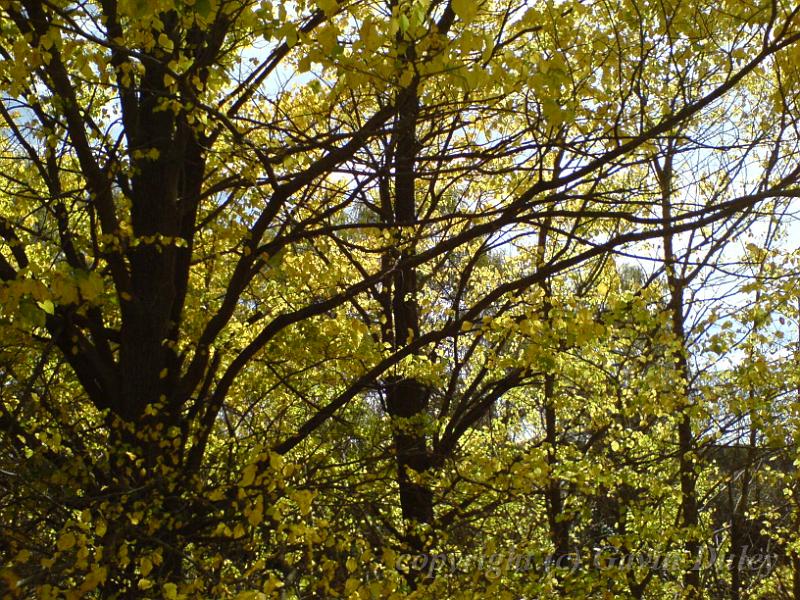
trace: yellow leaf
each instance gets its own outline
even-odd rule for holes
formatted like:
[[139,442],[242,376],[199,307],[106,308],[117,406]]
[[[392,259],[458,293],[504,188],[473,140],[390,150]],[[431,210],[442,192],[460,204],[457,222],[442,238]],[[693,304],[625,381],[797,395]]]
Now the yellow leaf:
[[50,300],[45,300],[38,303],[39,307],[46,313],[52,315],[54,314],[54,303]]
[[266,600],[267,597],[264,593],[256,591],[243,591],[235,596],[234,600]]
[[310,511],[310,507],[314,496],[313,492],[307,490],[297,491],[293,498],[298,505],[302,515],[307,515]]
[[252,526],[256,526],[260,524],[263,520],[263,502],[261,498],[259,498],[255,506],[248,515],[248,520]]
[[270,467],[275,470],[281,469],[283,465],[283,458],[279,453],[271,452],[269,456]]
[[397,553],[393,550],[389,548],[384,548],[382,554],[382,558],[384,565],[390,568],[394,568],[396,564],[397,560]]
[[83,276],[79,276],[78,281],[78,287],[83,298],[88,301],[92,301],[100,296],[104,290],[104,283],[102,277],[95,272],[91,272]]
[[168,52],[172,52],[174,48],[173,41],[164,33],[160,33],[158,39],[159,46],[163,48]]
[[311,61],[309,56],[305,54],[298,62],[297,71],[300,73],[304,73],[309,71],[311,67]]
[[380,44],[380,41],[376,27],[372,20],[366,18],[359,31],[359,36],[366,50],[371,52],[377,50]]
[[257,468],[255,464],[250,464],[245,467],[243,472],[241,480],[239,482],[239,487],[247,487],[253,484],[256,474]]
[[62,551],[67,550],[71,548],[75,545],[76,539],[74,534],[70,532],[62,534],[57,543],[57,548]]
[[345,593],[349,595],[356,591],[360,585],[360,581],[355,578],[350,578],[346,581],[345,588]]
[[140,560],[140,568],[142,576],[147,576],[152,570],[153,566],[152,562],[149,558],[145,557]]
[[412,68],[406,68],[400,77],[398,82],[401,87],[405,87],[409,85],[413,79],[414,73]]
[[264,585],[262,589],[264,593],[268,595],[272,593],[276,589],[283,587],[283,582],[278,579],[275,575],[270,575],[269,579]]
[[456,14],[463,22],[468,23],[474,19],[478,11],[478,2],[475,0],[452,0],[452,6],[453,10]]
[[154,583],[150,580],[145,578],[143,578],[139,580],[138,584],[138,588],[141,590],[146,590],[152,587]]
[[336,11],[338,7],[338,4],[336,0],[318,0],[317,3],[320,9],[324,12],[326,16],[332,16]]
[[95,589],[100,583],[105,582],[107,575],[107,568],[102,566],[95,565],[91,571],[86,577],[79,590],[84,594]]
[[298,38],[298,34],[297,30],[292,26],[286,33],[286,42],[288,47],[290,48],[297,44]]

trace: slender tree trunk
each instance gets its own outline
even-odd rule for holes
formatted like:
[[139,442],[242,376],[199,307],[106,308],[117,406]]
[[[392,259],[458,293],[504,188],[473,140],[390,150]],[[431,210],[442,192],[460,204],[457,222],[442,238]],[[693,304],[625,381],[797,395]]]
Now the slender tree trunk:
[[546,442],[548,450],[547,459],[549,470],[548,481],[545,494],[550,535],[556,557],[566,555],[569,551],[569,524],[564,518],[564,503],[562,495],[562,486],[558,477],[552,474],[558,462],[557,451],[557,420],[555,407],[553,403],[555,378],[553,374],[546,374],[544,383],[545,407],[544,411],[545,415]]
[[689,598],[700,598],[700,574],[694,563],[699,560],[700,545],[696,531],[699,521],[699,514],[696,489],[695,452],[691,418],[690,373],[686,344],[686,335],[683,310],[686,282],[678,270],[673,244],[673,235],[671,231],[672,210],[673,146],[670,140],[663,166],[655,163],[661,189],[664,264],[666,273],[669,293],[668,310],[672,332],[677,346],[676,368],[679,380],[681,403],[680,414],[677,429],[679,457],[680,507],[682,525],[687,530],[684,547],[688,563],[683,575],[683,583]]
[[[556,378],[554,373],[549,372],[544,375],[543,395],[545,430],[545,440],[547,449],[548,477],[545,493],[545,497],[550,538],[556,557],[563,556],[569,553],[569,524],[564,517],[564,506],[563,491],[561,481],[553,474],[558,464],[558,421],[555,400],[555,390]],[[540,284],[543,294],[542,316],[544,321],[548,326],[552,326],[552,288],[549,281],[545,280]],[[537,261],[541,264],[544,259],[550,226],[549,218],[542,226],[538,236],[537,245]]]
[[[748,443],[747,462],[741,474],[742,481],[740,494],[738,500],[735,497],[735,485],[733,478],[730,485],[731,491],[731,545],[732,549],[731,556],[731,600],[740,600],[742,589],[742,575],[740,567],[740,560],[746,550],[747,540],[745,535],[746,517],[750,501],[751,473],[750,469],[753,459],[753,454],[757,438],[757,432],[753,424],[752,414],[751,412],[749,439]],[[752,388],[749,392],[751,404],[754,396]]]

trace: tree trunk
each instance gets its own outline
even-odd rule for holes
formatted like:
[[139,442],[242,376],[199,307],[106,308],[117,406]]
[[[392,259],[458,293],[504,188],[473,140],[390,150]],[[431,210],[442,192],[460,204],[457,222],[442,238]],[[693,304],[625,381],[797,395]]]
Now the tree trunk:
[[669,291],[668,310],[672,331],[677,348],[676,368],[680,383],[680,418],[677,429],[678,439],[680,491],[680,509],[682,525],[687,531],[684,547],[688,562],[683,575],[683,583],[689,598],[700,598],[700,584],[699,569],[693,566],[700,558],[699,552],[700,546],[696,531],[699,521],[699,513],[695,486],[696,482],[694,443],[691,418],[690,378],[691,374],[689,369],[683,308],[686,282],[682,275],[678,273],[671,229],[672,211],[672,182],[673,174],[672,159],[673,143],[670,139],[663,166],[656,165],[661,190],[664,263]]
[[[419,482],[411,471],[424,475],[431,465],[424,417],[427,413],[429,393],[423,384],[411,378],[397,377],[388,379],[386,389],[386,409],[392,419],[393,435],[401,511],[408,528],[407,541],[410,551],[417,553],[424,551],[425,541],[419,526],[433,523],[433,499],[431,489],[423,482]],[[396,225],[402,228],[402,235],[408,235],[408,226],[413,225],[417,217],[415,186],[416,181],[415,166],[417,150],[416,129],[419,107],[417,84],[413,82],[397,95],[397,117],[394,142],[394,194],[391,218]],[[410,266],[396,269],[391,281],[391,321],[394,326],[391,332],[391,342],[398,349],[420,335],[416,270]],[[403,240],[390,252],[392,261],[400,260],[414,252],[413,244]],[[412,587],[420,573],[410,573]]]

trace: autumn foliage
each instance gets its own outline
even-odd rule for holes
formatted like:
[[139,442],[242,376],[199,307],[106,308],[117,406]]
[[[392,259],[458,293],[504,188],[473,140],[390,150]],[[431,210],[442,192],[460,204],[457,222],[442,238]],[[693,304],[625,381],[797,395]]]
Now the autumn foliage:
[[433,598],[800,598],[800,416],[798,234],[800,7],[782,1],[508,0],[255,1],[247,0],[0,0],[0,593],[7,598]]

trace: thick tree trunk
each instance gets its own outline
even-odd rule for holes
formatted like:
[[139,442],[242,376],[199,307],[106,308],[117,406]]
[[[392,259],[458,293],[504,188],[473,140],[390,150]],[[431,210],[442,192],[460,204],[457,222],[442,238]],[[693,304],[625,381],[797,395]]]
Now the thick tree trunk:
[[[399,377],[387,381],[386,408],[393,421],[393,438],[397,468],[397,476],[402,514],[409,528],[407,541],[412,552],[421,552],[425,547],[425,542],[419,531],[419,526],[433,522],[433,500],[429,485],[415,480],[417,476],[409,471],[424,475],[431,465],[424,417],[427,411],[429,392],[423,384],[412,379]],[[398,95],[398,115],[396,123],[394,150],[394,165],[395,169],[392,219],[395,224],[403,228],[403,235],[408,235],[408,226],[415,223],[417,212],[415,186],[416,179],[415,166],[417,150],[416,129],[419,107],[417,84],[413,83]],[[394,326],[391,335],[395,348],[401,347],[420,335],[416,272],[414,268],[400,268],[395,271],[391,283],[391,320]],[[415,249],[404,239],[392,253],[392,260],[401,260]]]

